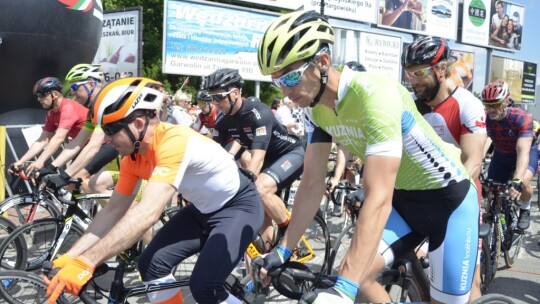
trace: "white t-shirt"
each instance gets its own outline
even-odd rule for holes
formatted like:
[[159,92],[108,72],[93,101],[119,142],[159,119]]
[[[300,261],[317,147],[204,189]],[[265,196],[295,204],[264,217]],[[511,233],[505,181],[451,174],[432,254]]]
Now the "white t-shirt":
[[290,124],[295,123],[295,119],[293,118],[291,110],[286,106],[280,106],[276,111],[275,116],[278,121],[283,125],[286,126]]

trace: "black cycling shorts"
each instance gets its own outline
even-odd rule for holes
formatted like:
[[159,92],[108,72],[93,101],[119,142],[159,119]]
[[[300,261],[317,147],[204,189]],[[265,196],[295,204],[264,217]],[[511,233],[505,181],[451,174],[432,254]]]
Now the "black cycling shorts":
[[297,179],[301,176],[303,172],[304,156],[305,152],[302,146],[300,146],[295,149],[291,151],[279,158],[275,161],[269,165],[264,167],[261,171],[261,173],[264,173],[270,176],[275,180],[278,190],[278,192],[283,189],[289,186]]

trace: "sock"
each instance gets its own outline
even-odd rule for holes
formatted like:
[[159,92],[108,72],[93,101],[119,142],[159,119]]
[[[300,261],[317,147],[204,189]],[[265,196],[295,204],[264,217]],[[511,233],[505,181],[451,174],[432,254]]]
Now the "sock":
[[520,204],[521,203],[520,209],[525,210],[530,210],[531,206],[531,200],[530,200],[526,202],[524,202],[520,200]]
[[279,229],[280,228],[284,228],[288,226],[290,222],[290,218],[286,218],[288,219],[284,222],[280,224],[278,224]]

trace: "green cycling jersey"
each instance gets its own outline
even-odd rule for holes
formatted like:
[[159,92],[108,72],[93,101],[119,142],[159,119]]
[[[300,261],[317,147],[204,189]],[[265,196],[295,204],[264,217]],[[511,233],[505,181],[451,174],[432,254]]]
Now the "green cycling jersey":
[[369,154],[402,158],[397,177],[395,188],[406,190],[424,190],[439,189],[451,184],[470,178],[460,159],[460,150],[442,140],[418,111],[412,98],[406,88],[384,74],[373,72],[354,72],[346,67],[340,76],[335,110],[321,104],[305,109],[308,131],[312,129],[313,133],[311,142],[329,142],[333,138],[345,146],[348,151],[356,155],[363,161]]

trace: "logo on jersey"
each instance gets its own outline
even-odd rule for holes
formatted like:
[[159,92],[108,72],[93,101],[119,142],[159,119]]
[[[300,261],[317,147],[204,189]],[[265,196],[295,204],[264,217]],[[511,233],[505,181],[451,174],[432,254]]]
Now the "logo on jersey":
[[281,165],[281,167],[285,173],[287,171],[292,167],[292,165],[289,160],[285,160]]
[[255,108],[251,110],[252,112],[255,116],[257,120],[260,120],[261,119],[261,115],[260,114],[257,110],[257,108],[256,110]]
[[243,131],[246,133],[251,133],[252,131],[251,127],[243,127]]
[[256,137],[257,136],[263,136],[267,135],[266,127],[264,126],[262,127],[260,127],[255,130]]
[[153,176],[156,175],[164,177],[169,176],[171,172],[170,168],[164,167],[155,167],[152,173]]

